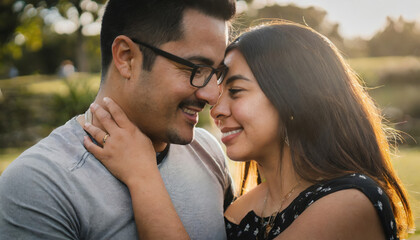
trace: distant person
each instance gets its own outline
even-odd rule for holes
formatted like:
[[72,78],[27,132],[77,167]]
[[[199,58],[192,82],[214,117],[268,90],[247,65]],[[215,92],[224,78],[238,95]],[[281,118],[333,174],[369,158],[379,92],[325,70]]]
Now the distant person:
[[72,61],[68,60],[64,60],[60,66],[59,69],[59,76],[63,78],[67,78],[74,74],[76,71],[75,67]]
[[[149,228],[150,223],[167,216],[166,211],[160,204],[167,205],[164,198],[154,198],[155,205],[141,210],[153,212],[151,217],[139,219],[133,213],[129,189],[109,172],[83,145],[83,137],[90,137],[81,126],[87,124],[104,129],[96,117],[88,111],[84,115],[76,116],[14,160],[0,177],[0,239],[111,239],[124,240],[137,239],[139,234],[142,239],[181,239],[168,233],[180,223],[192,239],[226,239],[223,214],[225,203],[230,203],[233,197],[230,178],[222,149],[214,137],[206,131],[195,127],[198,120],[198,114],[207,104],[215,105],[218,97],[218,80],[226,69],[220,68],[227,43],[228,21],[235,15],[235,0],[202,0],[198,1],[182,0],[109,0],[103,16],[101,32],[102,72],[101,86],[92,108],[107,104],[102,100],[106,96],[111,97],[123,108],[130,120],[150,138],[154,151],[142,153],[154,158],[165,184],[174,206],[181,220],[156,228]],[[97,144],[103,145],[115,136],[104,135]],[[140,196],[147,199],[150,195],[146,192]]]
[[19,72],[17,68],[15,66],[11,66],[9,70],[8,76],[10,77],[8,78],[14,78],[18,76],[19,76]]
[[[405,238],[408,230],[413,227],[413,218],[406,192],[391,164],[387,137],[382,127],[380,113],[367,93],[360,84],[356,75],[345,62],[336,47],[325,37],[308,27],[289,22],[258,26],[243,34],[227,47],[224,63],[229,70],[222,83],[220,99],[210,112],[222,133],[222,141],[226,146],[227,156],[236,161],[256,160],[260,173],[265,181],[232,203],[224,214],[228,239],[308,239],[315,240],[394,239]],[[136,219],[154,219],[148,224],[149,228],[160,228],[169,222],[178,223],[178,218],[170,203],[159,198],[165,186],[155,179],[160,178],[152,153],[154,152],[149,139],[133,126],[116,103],[109,100],[105,109],[99,107],[93,111],[110,135],[110,141],[100,147],[85,138],[85,145],[117,177],[128,185],[132,196]],[[142,211],[146,206],[153,206],[155,198],[170,205],[158,204],[168,212],[160,218],[153,218],[151,211]],[[86,130],[94,135],[99,142],[107,132],[92,126],[86,126]],[[187,238],[180,224],[171,234]],[[150,195],[147,199],[140,197],[146,192]],[[145,181],[154,186],[151,191]]]

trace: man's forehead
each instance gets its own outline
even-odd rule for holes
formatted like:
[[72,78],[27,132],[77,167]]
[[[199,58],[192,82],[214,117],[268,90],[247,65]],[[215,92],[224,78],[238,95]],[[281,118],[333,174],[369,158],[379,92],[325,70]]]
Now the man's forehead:
[[[182,27],[183,36],[181,40],[175,41],[173,45],[177,45],[175,50],[180,52],[183,57],[190,60],[194,60],[209,65],[218,65],[223,61],[224,53],[227,43],[228,35],[227,24],[224,20],[206,15],[196,10],[192,9],[185,11]],[[168,45],[172,45],[169,42]]]

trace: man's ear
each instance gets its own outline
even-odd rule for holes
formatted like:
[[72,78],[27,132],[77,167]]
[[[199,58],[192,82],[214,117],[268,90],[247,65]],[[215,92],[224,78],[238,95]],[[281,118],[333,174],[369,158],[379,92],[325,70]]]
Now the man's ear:
[[134,68],[133,70],[134,64],[137,66],[142,66],[142,55],[139,48],[137,44],[133,43],[131,39],[124,35],[120,35],[115,38],[112,47],[112,51],[113,61],[117,69],[123,78],[130,79],[133,74]]

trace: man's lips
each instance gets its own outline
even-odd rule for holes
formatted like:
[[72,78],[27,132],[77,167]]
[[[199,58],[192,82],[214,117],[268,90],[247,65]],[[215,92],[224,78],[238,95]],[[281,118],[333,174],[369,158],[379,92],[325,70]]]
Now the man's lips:
[[187,119],[189,121],[194,124],[196,124],[198,121],[198,113],[202,111],[202,108],[186,107],[185,106],[180,108],[184,115]]
[[199,111],[187,108],[183,107],[185,108],[181,108],[183,112],[188,114],[193,115],[197,114],[197,113],[202,110],[199,110]]
[[200,108],[188,106],[182,106],[181,109],[183,112],[191,115],[194,115],[202,111],[203,109],[204,108]]

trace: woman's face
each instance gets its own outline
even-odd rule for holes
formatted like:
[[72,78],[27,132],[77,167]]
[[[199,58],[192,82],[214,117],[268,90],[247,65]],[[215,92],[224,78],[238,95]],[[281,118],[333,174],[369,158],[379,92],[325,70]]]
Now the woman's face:
[[279,119],[278,112],[262,91],[242,54],[239,50],[234,49],[227,54],[224,63],[230,68],[221,87],[221,94],[217,104],[211,109],[211,115],[215,120],[216,124],[223,134],[221,140],[225,144],[228,157],[233,160],[239,161],[258,160],[267,156],[273,155],[274,151],[279,151],[280,142],[279,131]]

